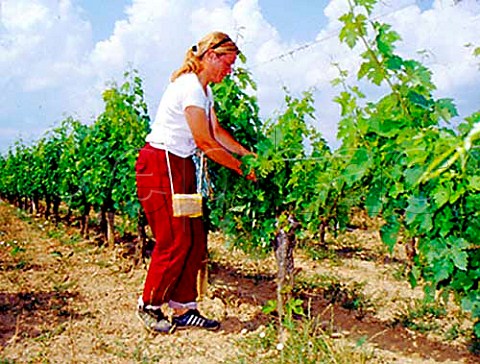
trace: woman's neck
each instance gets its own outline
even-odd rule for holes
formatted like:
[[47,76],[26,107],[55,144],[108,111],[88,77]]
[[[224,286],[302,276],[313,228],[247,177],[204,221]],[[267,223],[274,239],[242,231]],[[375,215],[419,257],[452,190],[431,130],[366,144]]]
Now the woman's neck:
[[205,91],[206,93],[208,83],[209,83],[207,73],[203,70],[197,74],[197,77],[200,83]]

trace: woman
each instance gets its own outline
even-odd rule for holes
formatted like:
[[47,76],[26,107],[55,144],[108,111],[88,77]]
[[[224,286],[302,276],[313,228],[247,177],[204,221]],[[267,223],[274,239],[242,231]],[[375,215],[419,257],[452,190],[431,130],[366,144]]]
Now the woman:
[[[196,283],[197,272],[206,258],[207,237],[202,218],[173,217],[172,207],[171,182],[175,193],[196,193],[196,175],[192,156],[198,148],[210,159],[242,175],[241,162],[234,155],[243,156],[251,153],[241,145],[219,124],[213,109],[213,95],[209,83],[219,83],[230,73],[239,51],[234,42],[224,33],[213,31],[188,50],[183,65],[171,76],[171,81],[162,97],[150,134],[146,138],[146,145],[141,149],[136,165],[136,172],[138,195],[156,241],[145,283],[143,294],[138,303],[138,315],[148,329],[163,333],[171,332],[176,328],[200,327],[214,331],[220,327],[219,322],[205,318],[198,312],[196,300],[197,296]],[[166,302],[173,310],[172,322],[168,321],[159,307]],[[250,180],[256,180],[252,172],[245,177]]]

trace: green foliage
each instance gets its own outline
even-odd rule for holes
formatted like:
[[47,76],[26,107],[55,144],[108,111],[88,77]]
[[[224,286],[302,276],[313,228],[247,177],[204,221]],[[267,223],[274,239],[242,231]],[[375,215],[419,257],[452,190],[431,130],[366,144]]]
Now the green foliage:
[[[396,55],[396,43],[401,39],[390,25],[370,19],[376,0],[349,0],[349,11],[339,18],[343,25],[338,38],[349,47],[363,47],[357,78],[382,87],[385,93],[376,100],[369,100],[358,86],[347,84],[348,73],[339,69],[340,76],[332,82],[341,89],[335,100],[341,108],[338,137],[342,144],[333,152],[315,129],[313,98],[310,91],[296,97],[285,91],[285,107],[265,122],[261,122],[256,97],[251,95],[257,87],[244,68],[237,68],[231,77],[214,86],[215,105],[220,123],[241,143],[258,155],[244,158],[245,173],[253,168],[258,178],[256,184],[210,162],[209,169],[213,198],[208,201],[210,226],[223,230],[230,244],[248,251],[267,252],[278,229],[285,228],[286,217],[293,214],[301,223],[301,233],[322,240],[326,229],[335,231],[346,227],[353,207],[365,209],[370,216],[379,216],[385,221],[380,230],[382,241],[393,251],[399,238],[416,242],[417,253],[413,260],[409,278],[412,284],[424,283],[426,295],[432,299],[438,291],[451,292],[476,321],[474,333],[480,335],[479,281],[480,275],[480,252],[478,241],[480,226],[480,147],[480,112],[473,113],[454,129],[448,123],[459,114],[452,99],[435,99],[431,71],[419,62]],[[140,77],[131,72],[122,86],[113,85],[104,92],[105,110],[89,127],[69,117],[32,147],[19,140],[0,160],[0,191],[2,196],[20,205],[37,198],[64,202],[71,208],[87,213],[91,205],[98,211],[118,212],[136,218],[139,207],[135,191],[134,164],[138,150],[143,145],[149,122]]]
[[26,248],[26,243],[24,242],[19,242],[15,240],[11,241],[6,241],[5,244],[7,248],[9,248],[10,251],[9,252],[12,257],[16,256],[17,255],[26,251],[25,246]]
[[[325,142],[310,124],[313,119],[313,99],[311,93],[305,92],[302,98],[295,98],[287,93],[285,97],[286,109],[273,119],[261,124],[258,118],[256,100],[248,96],[242,89],[251,84],[247,73],[240,69],[229,79],[215,88],[219,122],[230,131],[239,142],[256,152],[257,157],[244,157],[245,170],[254,168],[259,182],[253,183],[215,166],[210,168],[215,194],[214,200],[210,202],[213,224],[223,230],[232,244],[248,251],[266,252],[270,250],[270,244],[278,231],[280,218],[290,211],[296,211],[297,216],[311,216],[314,212],[317,220],[316,229],[320,223],[317,216],[321,200],[315,199],[313,203],[310,198],[316,196],[316,170],[326,168],[327,164],[322,158],[330,153]],[[309,184],[305,184],[305,178],[309,178]],[[324,195],[323,202],[328,198]]]
[[[302,316],[306,316],[303,310],[303,301],[295,298],[290,298],[285,304],[285,313],[284,320],[286,320],[285,324],[291,323],[294,315]],[[262,308],[262,313],[269,314],[273,312],[277,309],[277,302],[274,300],[268,300],[266,304]]]
[[[215,96],[215,109],[220,124],[227,130],[243,145],[251,149],[261,140],[265,138],[261,132],[261,122],[258,114],[259,110],[256,99],[247,92],[257,89],[255,84],[246,70],[240,67],[235,69],[232,75],[228,77],[220,84],[214,84],[213,89]],[[234,215],[245,211],[250,217],[256,215],[251,205],[251,201],[242,201],[244,194],[252,190],[252,183],[240,177],[235,173],[214,163],[208,163],[208,170],[213,194],[207,204],[210,213],[207,215],[213,228],[225,229],[230,236],[241,222],[234,220]],[[240,236],[239,239],[249,246],[248,238]],[[243,191],[236,201],[237,191]],[[252,224],[256,224],[255,219]]]
[[237,342],[240,351],[226,361],[233,363],[321,363],[367,363],[372,357],[372,353],[361,347],[361,343],[354,345],[345,345],[344,341],[340,341],[331,337],[332,333],[328,331],[320,318],[310,318],[307,320],[295,321],[292,327],[288,330],[287,341],[283,344],[278,343],[274,326],[270,325],[254,332],[248,333]]
[[[342,117],[339,135],[343,141],[340,150],[347,150],[343,155],[355,165],[346,169],[349,173],[347,181],[351,188],[365,187],[365,204],[370,215],[381,215],[386,223],[381,229],[382,240],[393,250],[401,231],[407,240],[415,237],[418,243],[414,266],[409,277],[414,285],[421,279],[426,281],[425,293],[432,298],[437,290],[454,291],[462,300],[464,309],[471,312],[474,318],[480,319],[480,312],[474,303],[477,297],[479,277],[478,229],[480,225],[480,215],[475,204],[479,202],[478,183],[480,120],[479,113],[474,114],[458,127],[458,132],[441,125],[440,121],[447,122],[458,114],[452,99],[434,99],[431,92],[436,89],[431,80],[431,72],[417,61],[405,59],[395,54],[394,43],[400,39],[390,26],[375,21],[366,26],[367,20],[358,21],[362,4],[356,1],[354,7],[351,3],[350,12],[342,17],[345,25],[343,34],[351,33],[349,37],[340,38],[351,47],[358,41],[362,42],[366,49],[362,55],[363,61],[358,74],[359,79],[365,77],[376,85],[386,84],[391,91],[376,102],[369,102],[361,108],[357,100],[361,97],[344,85],[344,92],[336,99],[342,107]],[[372,7],[363,5],[365,11],[369,13]],[[364,29],[372,29],[373,35],[365,33]]]
[[18,201],[42,199],[59,204],[61,200],[68,205],[70,209],[77,210],[86,215],[92,205],[96,211],[119,211],[132,217],[137,217],[139,206],[136,192],[134,166],[139,148],[143,146],[149,123],[146,105],[143,99],[142,81],[134,72],[125,74],[126,82],[119,87],[114,84],[104,92],[105,110],[92,125],[88,126],[68,116],[58,127],[49,130],[34,146],[25,146],[21,140],[15,143],[6,156],[0,159],[0,188],[1,194],[12,202]]
[[15,364],[16,362],[15,360],[6,358],[0,358],[0,364]]
[[[105,104],[105,111],[99,116],[86,137],[82,146],[84,154],[80,164],[84,164],[85,173],[84,178],[88,188],[87,202],[98,209],[113,212],[119,210],[134,218],[139,207],[136,195],[135,174],[134,167],[139,148],[143,146],[148,127],[149,119],[146,106],[144,102],[141,79],[133,73],[131,81],[127,81],[120,87],[113,85],[102,94]],[[91,168],[85,168],[87,164]],[[124,76],[129,77],[128,73]]]
[[410,328],[410,329],[424,333],[430,331],[439,330],[439,325],[436,319],[443,318],[448,314],[444,304],[428,302],[424,300],[415,300],[413,304],[409,305],[406,309],[395,321],[400,323],[402,326]]

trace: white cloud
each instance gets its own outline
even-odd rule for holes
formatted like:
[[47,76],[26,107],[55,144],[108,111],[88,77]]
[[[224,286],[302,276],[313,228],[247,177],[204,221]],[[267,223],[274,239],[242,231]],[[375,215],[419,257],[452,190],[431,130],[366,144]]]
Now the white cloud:
[[20,33],[23,32],[27,32],[37,27],[40,27],[45,22],[49,23],[48,18],[50,12],[48,7],[39,1],[33,1],[19,0],[14,2],[10,2],[2,4],[2,21],[7,30],[16,31]]
[[[0,45],[0,82],[2,89],[0,115],[0,127],[3,138],[12,134],[12,128],[16,127],[18,135],[22,135],[27,139],[37,139],[42,131],[62,118],[62,113],[75,104],[74,97],[88,88],[89,80],[84,63],[86,55],[90,47],[91,25],[79,19],[77,10],[69,0],[53,1],[29,0],[8,0],[2,2],[2,29]],[[1,150],[7,147],[2,139]],[[13,142],[13,138],[7,138],[8,145]]]
[[243,46],[248,51],[253,51],[258,44],[267,44],[273,42],[280,42],[278,31],[266,21],[261,11],[258,0],[240,0],[233,6],[233,16],[240,33],[244,40]]
[[480,82],[480,73],[478,67],[478,60],[473,57],[472,48],[465,45],[470,44],[475,44],[479,47],[478,38],[480,31],[480,3],[474,0],[465,0],[457,4],[452,1],[445,1],[435,0],[432,9],[422,12],[412,7],[386,17],[386,21],[392,24],[394,29],[403,37],[398,46],[398,52],[406,57],[418,59],[433,71],[433,83],[437,86],[436,97],[453,97],[463,117],[479,108],[478,103],[480,92],[477,86]]
[[[317,104],[317,121],[320,130],[331,143],[335,145],[336,124],[339,116],[338,107],[331,100],[340,91],[330,87],[330,82],[338,73],[332,62],[338,62],[342,68],[352,72],[357,69],[360,49],[351,50],[338,42],[338,32],[341,25],[337,18],[347,10],[347,0],[332,0],[323,12],[328,21],[308,46],[282,39],[277,29],[267,22],[257,0],[228,1],[224,0],[134,0],[125,12],[126,18],[117,22],[110,37],[96,44],[92,43],[92,27],[72,0],[2,0],[0,33],[0,84],[2,88],[0,119],[1,149],[6,150],[6,143],[11,144],[13,129],[38,136],[44,130],[64,117],[64,113],[77,115],[84,121],[90,121],[102,108],[101,92],[108,80],[122,81],[122,75],[129,65],[139,70],[143,80],[150,112],[154,114],[158,100],[171,72],[181,64],[186,49],[210,30],[223,30],[235,38],[248,59],[248,64],[259,87],[258,95],[263,115],[268,116],[275,109],[283,105],[283,85],[296,95],[313,86]],[[454,6],[448,1],[435,1],[433,9],[421,12],[414,0],[386,0],[379,3],[374,15],[390,24],[403,38],[398,44],[398,52],[405,57],[418,59],[432,69],[438,97],[453,96],[465,114],[476,108],[480,96],[478,62],[465,44],[472,43],[478,46],[480,3],[474,0],[465,0]],[[369,85],[368,90],[379,91]]]
[[[476,42],[480,33],[480,4],[475,1],[465,1],[454,6],[451,2],[436,1],[432,10],[422,12],[413,0],[403,1],[383,1],[376,7],[373,15],[377,20],[389,23],[401,35],[402,40],[397,43],[398,51],[403,57],[418,59],[433,71],[433,80],[439,89],[434,94],[438,97],[454,97],[460,112],[464,117],[478,108],[480,73],[478,69],[479,60],[472,57],[472,50],[464,45]],[[336,122],[339,117],[338,107],[330,101],[340,91],[332,88],[329,83],[338,73],[332,62],[337,62],[353,75],[358,71],[360,46],[351,50],[339,43],[338,36],[341,25],[338,19],[348,8],[347,0],[334,0],[323,10],[329,21],[325,28],[320,31],[315,41],[303,50],[301,45],[287,44],[280,40],[266,42],[258,47],[257,58],[258,65],[253,67],[260,84],[259,99],[266,105],[281,105],[280,85],[285,85],[293,92],[299,92],[313,86],[317,100],[317,118],[318,128],[331,143],[335,146]],[[275,61],[262,64],[258,59],[259,54],[264,61],[268,59],[267,54],[273,58],[273,50],[277,46],[286,56]],[[378,97],[382,89],[362,82],[363,88],[374,97]],[[300,49],[288,55],[288,49]],[[424,50],[429,57],[422,56],[419,52]],[[352,76],[351,82],[356,82]]]
[[6,33],[2,43],[2,55],[0,59],[3,71],[11,64],[13,72],[9,72],[9,76],[17,76],[28,91],[37,89],[30,85],[30,80],[34,86],[38,79],[43,79],[39,87],[46,87],[63,83],[65,74],[56,72],[64,70],[71,72],[71,69],[52,67],[58,64],[75,63],[80,63],[89,46],[88,37],[91,33],[90,25],[73,16],[74,9],[68,0],[46,2],[20,0],[4,2],[2,8],[2,18]]

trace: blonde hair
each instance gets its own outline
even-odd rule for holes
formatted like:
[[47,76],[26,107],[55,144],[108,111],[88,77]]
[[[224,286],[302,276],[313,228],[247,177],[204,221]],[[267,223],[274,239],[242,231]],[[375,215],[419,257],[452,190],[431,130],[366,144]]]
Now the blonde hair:
[[192,73],[198,74],[202,69],[202,58],[208,50],[212,50],[218,54],[236,53],[237,54],[240,52],[238,48],[228,35],[222,32],[215,31],[210,33],[205,36],[195,45],[190,48],[187,52],[185,58],[181,67],[172,73],[171,78],[172,82],[180,76],[181,74]]

